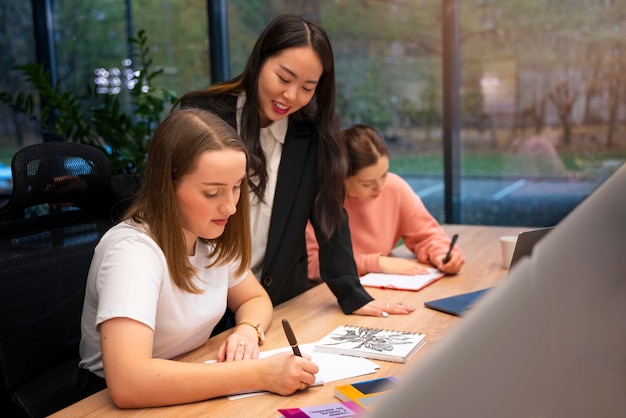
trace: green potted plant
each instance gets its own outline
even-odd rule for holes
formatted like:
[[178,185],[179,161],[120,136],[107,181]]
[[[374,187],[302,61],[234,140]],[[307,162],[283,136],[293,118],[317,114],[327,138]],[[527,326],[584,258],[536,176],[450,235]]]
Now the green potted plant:
[[150,58],[146,32],[141,29],[135,38],[130,39],[134,47],[137,67],[133,73],[131,82],[135,87],[129,90],[132,101],[131,110],[125,111],[118,94],[99,94],[93,86],[87,86],[84,95],[79,95],[71,91],[64,91],[60,83],[52,85],[49,73],[45,72],[41,63],[32,63],[17,67],[39,94],[42,105],[39,113],[35,107],[36,101],[31,94],[20,92],[14,96],[5,92],[0,92],[0,102],[7,104],[17,111],[25,113],[38,122],[45,134],[52,135],[61,140],[84,143],[96,146],[108,154],[114,174],[141,174],[143,171],[148,142],[153,131],[160,122],[164,114],[177,100],[176,93],[155,85],[155,79],[162,73],[162,69],[153,69],[153,64]]

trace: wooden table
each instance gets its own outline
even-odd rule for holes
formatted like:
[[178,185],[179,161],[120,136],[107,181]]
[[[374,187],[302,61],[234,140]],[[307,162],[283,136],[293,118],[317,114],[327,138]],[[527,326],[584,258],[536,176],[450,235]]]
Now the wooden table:
[[[101,416],[167,416],[186,417],[209,416],[232,417],[238,416],[271,417],[279,416],[277,409],[301,406],[309,406],[337,402],[333,392],[336,385],[390,375],[396,376],[401,380],[403,374],[437,347],[439,341],[451,328],[460,323],[462,319],[423,307],[425,301],[493,286],[507,274],[503,266],[499,236],[516,234],[530,228],[512,227],[495,227],[460,225],[443,225],[449,235],[459,233],[457,244],[465,253],[466,264],[459,275],[446,277],[418,292],[367,288],[374,298],[410,304],[418,309],[410,315],[392,315],[387,318],[345,315],[341,311],[333,295],[324,283],[276,307],[272,324],[266,332],[266,342],[261,348],[267,350],[288,346],[280,321],[284,318],[288,318],[301,344],[315,342],[337,326],[343,324],[423,332],[427,335],[427,344],[405,364],[376,361],[381,366],[377,373],[328,383],[321,387],[310,388],[287,397],[269,394],[231,401],[226,397],[190,404],[156,408],[121,410],[114,405],[107,389],[95,394],[56,413],[52,417]],[[219,346],[229,333],[227,331],[210,340],[206,344],[182,357],[181,361],[200,362],[215,358]]]

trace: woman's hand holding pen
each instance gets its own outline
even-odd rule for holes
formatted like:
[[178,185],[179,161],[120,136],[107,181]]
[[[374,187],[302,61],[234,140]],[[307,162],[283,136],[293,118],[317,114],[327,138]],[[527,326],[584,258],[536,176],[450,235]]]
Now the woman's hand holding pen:
[[267,365],[266,369],[263,375],[267,386],[265,389],[281,395],[289,395],[299,390],[303,390],[315,382],[319,367],[314,363],[310,361],[310,357],[304,353],[302,357],[294,355],[290,352],[276,354],[263,359],[259,360]]
[[450,242],[448,250],[446,254],[442,254],[438,256],[430,262],[441,271],[447,274],[455,274],[459,272],[464,262],[463,256],[460,252],[455,250],[455,244],[459,237],[459,234],[454,234]]
[[443,262],[446,257],[446,254],[442,254],[436,257],[432,262],[433,265],[443,272],[447,274],[454,274],[458,273],[461,269],[464,263],[464,258],[460,252],[452,250],[450,253],[448,262],[445,263]]

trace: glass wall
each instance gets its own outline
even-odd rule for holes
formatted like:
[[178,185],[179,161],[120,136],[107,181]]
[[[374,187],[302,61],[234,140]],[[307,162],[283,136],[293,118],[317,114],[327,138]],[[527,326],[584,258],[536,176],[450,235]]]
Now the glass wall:
[[[626,2],[622,0],[579,0],[563,2],[532,0],[458,0],[461,125],[459,129],[461,164],[453,169],[461,175],[460,213],[462,224],[553,226],[587,196],[626,159]],[[280,13],[297,13],[321,22],[332,40],[336,60],[339,115],[343,128],[355,123],[370,123],[387,137],[391,153],[391,170],[405,177],[439,221],[444,222],[444,171],[442,117],[442,0],[231,0],[227,2],[230,77],[241,72],[256,38],[269,21]],[[127,39],[144,29],[154,69],[164,70],[154,82],[177,95],[210,84],[207,30],[207,0],[94,0],[53,0],[53,35],[60,83],[78,95],[88,86],[102,89],[102,94],[117,94],[129,106],[124,80],[125,71],[135,68],[137,57]],[[31,86],[11,67],[35,61],[31,2],[12,0],[0,4],[0,16],[5,23],[0,33],[4,53],[1,60],[5,76],[0,81],[0,92],[32,92]],[[2,105],[0,131],[0,162],[7,165],[16,149],[41,138],[37,125]]]
[[[103,96],[117,96],[124,112],[131,115],[135,103],[129,91],[135,87],[136,72],[150,62],[151,73],[159,72],[152,81],[153,85],[177,95],[188,90],[208,86],[210,77],[209,69],[207,8],[205,0],[165,0],[157,2],[145,0],[53,0],[51,18],[48,22],[51,50],[56,64],[51,78],[53,83],[58,83],[58,91],[82,103],[81,113],[89,115],[86,109],[101,104]],[[31,5],[28,1],[11,0],[0,5],[0,15],[4,24],[0,36],[5,52],[0,60],[5,76],[0,81],[0,91],[12,96],[14,102],[20,94],[33,94],[35,116],[39,117],[39,98],[24,72],[13,67],[36,62],[35,27]],[[6,104],[1,107],[0,148],[0,182],[10,178],[7,167],[16,150],[31,143],[42,141],[42,131],[38,123],[34,123],[23,113],[15,112]],[[139,39],[139,32],[145,33],[147,54],[141,57],[139,44],[128,39]],[[0,193],[6,195],[9,186],[5,184]],[[39,31],[45,31],[46,27],[39,27]],[[42,8],[45,2],[38,2]]]
[[[626,87],[626,26],[624,1],[577,0],[568,2],[472,0],[459,2],[460,99],[461,176],[461,222],[468,224],[543,226],[555,225],[615,170],[626,158],[624,92]],[[335,51],[338,86],[338,110],[344,127],[357,122],[371,124],[384,133],[391,149],[391,169],[405,177],[439,221],[444,221],[442,128],[442,79],[441,4],[440,0],[406,1],[239,1],[229,1],[229,16],[232,75],[240,73],[257,34],[277,13],[298,13],[319,21],[331,37]]]
[[462,217],[463,223],[548,226],[555,224],[605,180],[626,157],[624,93],[626,89],[626,2],[583,0],[560,2],[534,0],[516,1],[476,0],[461,2],[460,37],[462,92]]
[[442,78],[440,1],[347,1],[258,1],[234,0],[228,2],[230,50],[235,52],[231,58],[231,74],[235,75],[240,73],[256,38],[268,22],[279,13],[296,13],[318,21],[328,33],[334,48],[337,82],[337,104],[342,127],[357,123],[367,123],[377,128],[388,139],[391,159],[391,170],[405,177],[422,197],[429,208],[438,219],[443,220],[443,162],[441,128]]
[[59,77],[67,88],[78,91],[86,85],[106,87],[101,93],[118,94],[127,89],[123,82],[125,72],[134,70],[142,64],[136,50],[128,39],[137,36],[140,31],[145,31],[152,67],[163,71],[157,80],[159,85],[178,94],[182,91],[207,86],[209,74],[206,0],[165,0],[157,2],[146,0],[100,0],[87,2],[79,0],[54,0],[54,31]]
[[[31,2],[16,0],[0,2],[0,19],[3,23],[0,27],[0,49],[2,53],[0,57],[0,91],[13,95],[18,91],[33,92],[33,90],[18,72],[11,70],[14,66],[27,64],[36,60],[36,51],[34,37]],[[29,121],[25,115],[13,111],[9,106],[0,104],[0,200],[10,192],[11,186],[10,162],[13,155],[17,149],[41,140],[36,124]]]

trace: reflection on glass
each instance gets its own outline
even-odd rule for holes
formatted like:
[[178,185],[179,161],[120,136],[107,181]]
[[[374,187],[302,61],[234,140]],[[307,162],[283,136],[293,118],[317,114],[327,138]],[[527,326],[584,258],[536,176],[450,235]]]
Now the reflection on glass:
[[128,91],[133,89],[138,75],[135,67],[142,67],[141,63],[133,63],[137,58],[127,37],[136,37],[138,31],[145,30],[154,68],[162,70],[158,84],[178,94],[208,85],[208,53],[206,0],[168,0],[157,2],[142,0],[100,0],[85,2],[70,0],[58,0],[54,2],[55,36],[59,77],[65,87],[78,92],[83,91],[85,86],[90,86],[101,94],[123,95],[129,107],[131,102]]
[[232,60],[231,70],[233,75],[241,73],[245,62],[238,61],[237,57],[246,57],[263,27],[278,13],[297,13],[319,22],[328,33],[333,44],[336,68],[337,106],[342,127],[357,123],[365,123],[377,128],[388,141],[391,160],[391,170],[405,177],[424,200],[429,209],[438,220],[443,220],[443,179],[441,125],[441,34],[440,5],[438,1],[370,1],[357,3],[346,1],[290,1],[274,2],[268,6],[267,2],[234,0],[228,2],[229,40]]
[[[464,0],[459,2],[462,124],[459,133],[462,143],[461,222],[469,224],[544,226],[555,225],[609,176],[626,157],[626,138],[623,133],[626,111],[618,93],[626,87],[626,25],[623,18],[623,2],[586,0],[571,2]],[[404,176],[423,199],[430,212],[443,222],[443,191],[441,49],[441,1],[371,1],[355,3],[346,1],[290,2],[256,2],[238,0],[229,2],[230,46],[245,56],[262,27],[276,14],[288,12],[303,14],[320,22],[331,36],[335,52],[338,89],[338,107],[343,127],[358,121],[371,124],[385,134],[391,149],[391,170]],[[234,58],[232,70],[237,75],[244,64]]]
[[[622,97],[626,87],[626,24],[623,1],[611,0],[543,1],[461,0],[459,4],[462,125],[459,134],[462,143],[461,174],[461,223],[474,224],[549,226],[557,223],[626,160],[626,103]],[[230,74],[239,74],[260,31],[279,13],[297,13],[319,21],[329,33],[334,46],[338,91],[337,104],[342,127],[361,122],[377,127],[389,142],[392,170],[406,178],[438,221],[443,222],[443,205],[441,0],[351,2],[346,0],[292,1],[229,0],[228,7]],[[55,0],[53,5],[59,79],[79,92],[86,85],[123,97],[131,76],[132,65],[127,34],[146,29],[154,63],[164,71],[159,83],[178,94],[209,85],[206,0],[97,0],[93,1]],[[35,61],[31,2],[3,2],[0,10],[5,26],[2,90],[27,91],[27,84],[10,67]],[[41,139],[35,126],[6,108],[1,108],[4,123],[0,129],[0,162],[7,166],[15,149]]]
[[622,17],[623,2],[586,0],[574,2],[509,2],[492,0],[463,2],[461,9],[461,31],[463,124],[461,133],[463,144],[462,218],[464,223],[544,226],[555,225],[612,173],[626,158],[626,141],[616,134],[621,129],[615,105],[617,93],[626,86],[626,26]]
[[[0,66],[2,77],[0,77],[0,91],[5,92],[13,96],[20,91],[32,92],[33,90],[23,78],[19,72],[12,70],[14,66],[23,65],[35,61],[36,57],[31,2],[25,1],[5,1],[0,3],[0,19],[2,26],[0,33]],[[22,147],[41,141],[41,135],[35,123],[31,122],[27,116],[13,111],[9,106],[0,105],[0,158],[0,206],[7,200],[12,190],[12,186],[10,165],[13,154]]]

